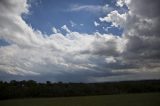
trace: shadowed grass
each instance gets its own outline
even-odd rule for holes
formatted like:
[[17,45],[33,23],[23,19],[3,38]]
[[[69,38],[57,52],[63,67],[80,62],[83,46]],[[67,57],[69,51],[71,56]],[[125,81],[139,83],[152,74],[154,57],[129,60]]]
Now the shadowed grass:
[[160,93],[145,93],[143,94],[133,94],[115,95],[109,95],[97,96],[93,96],[75,97],[70,97],[52,98],[43,98],[25,99],[18,99],[8,100],[0,101],[0,106],[160,106]]

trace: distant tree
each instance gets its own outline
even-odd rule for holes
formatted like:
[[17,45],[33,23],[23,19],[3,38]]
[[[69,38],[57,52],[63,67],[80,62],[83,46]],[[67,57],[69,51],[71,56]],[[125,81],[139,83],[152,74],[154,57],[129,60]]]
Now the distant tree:
[[51,82],[50,81],[46,81],[47,86],[48,85],[51,85]]
[[10,83],[11,85],[16,86],[18,85],[18,81],[14,80],[11,80]]
[[30,87],[36,86],[37,84],[37,82],[33,80],[28,80],[27,82],[26,80],[26,85]]
[[112,94],[129,93],[133,93],[152,92],[160,92],[160,80],[153,80],[135,81],[128,81],[116,82],[98,83],[65,83],[61,82],[55,83],[51,83],[50,81],[46,81],[46,83],[38,83],[35,81],[31,80],[25,81],[26,80],[20,81],[13,80],[9,82],[6,82],[0,81],[0,99],[18,98],[35,97],[52,97],[69,96],[73,96],[92,95],[101,95]]

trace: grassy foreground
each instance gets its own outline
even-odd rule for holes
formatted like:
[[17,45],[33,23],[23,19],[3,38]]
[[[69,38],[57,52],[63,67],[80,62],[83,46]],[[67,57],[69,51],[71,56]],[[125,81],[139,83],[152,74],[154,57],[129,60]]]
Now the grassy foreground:
[[70,97],[52,98],[42,98],[26,99],[22,99],[6,100],[0,101],[0,106],[160,106],[160,93],[146,93],[142,94],[132,94],[116,95],[112,95],[94,96],[76,97]]

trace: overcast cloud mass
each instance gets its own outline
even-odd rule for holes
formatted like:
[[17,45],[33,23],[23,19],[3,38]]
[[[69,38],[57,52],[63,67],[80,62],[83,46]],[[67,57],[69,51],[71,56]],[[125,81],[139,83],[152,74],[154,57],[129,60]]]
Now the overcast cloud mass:
[[118,8],[123,8],[125,6],[129,9],[125,12],[121,13],[117,10],[113,8],[109,8],[109,10],[107,10],[108,7],[101,6],[96,7],[89,5],[83,6],[79,6],[75,5],[71,11],[82,11],[84,10],[90,12],[93,8],[109,12],[105,17],[99,17],[100,24],[96,22],[96,26],[100,26],[101,23],[105,23],[110,22],[112,27],[122,28],[123,32],[121,36],[117,36],[112,34],[102,34],[98,32],[94,32],[93,34],[82,33],[70,30],[66,25],[62,26],[62,30],[66,32],[66,34],[62,33],[59,29],[56,29],[53,25],[53,34],[48,35],[44,34],[39,30],[35,30],[32,26],[27,24],[22,17],[23,14],[30,14],[29,10],[30,6],[27,2],[27,0],[0,0],[0,43],[0,66],[0,80],[9,80],[14,79],[18,80],[29,79],[33,79],[39,81],[44,81],[48,80],[55,81],[88,82],[111,81],[127,80],[148,79],[155,79],[160,78],[160,13],[159,9],[160,5],[160,0],[118,0],[116,4]]

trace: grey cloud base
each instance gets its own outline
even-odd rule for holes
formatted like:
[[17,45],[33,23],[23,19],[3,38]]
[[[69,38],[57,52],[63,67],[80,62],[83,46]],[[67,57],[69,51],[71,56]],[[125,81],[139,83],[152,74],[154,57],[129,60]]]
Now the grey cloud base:
[[[48,36],[43,34],[39,31],[33,29],[29,26],[26,23],[22,18],[21,15],[25,13],[26,15],[29,11],[29,7],[26,0],[0,0],[0,12],[3,14],[0,14],[0,39],[5,41],[9,44],[4,46],[0,46],[0,80],[10,80],[15,79],[19,80],[28,79],[33,79],[39,81],[51,80],[52,81],[88,82],[105,81],[127,80],[146,79],[160,79],[160,42],[159,27],[160,13],[158,12],[158,8],[160,5],[159,0],[153,0],[152,2],[149,0],[118,0],[117,5],[121,6],[125,5],[128,7],[129,11],[123,14],[119,14],[117,10],[112,11],[105,17],[100,19],[101,21],[112,22],[112,26],[124,28],[123,36],[115,36],[111,34],[105,34],[95,33],[91,35],[87,34],[83,34],[78,32],[73,32],[68,29],[66,25],[64,25],[67,33],[65,36],[61,33],[56,31],[55,33]],[[137,8],[137,4],[139,5]],[[148,11],[146,14],[146,10]]]

